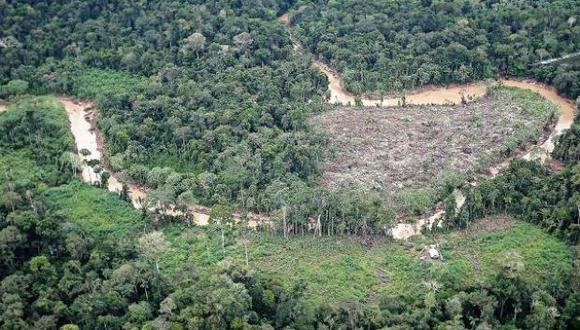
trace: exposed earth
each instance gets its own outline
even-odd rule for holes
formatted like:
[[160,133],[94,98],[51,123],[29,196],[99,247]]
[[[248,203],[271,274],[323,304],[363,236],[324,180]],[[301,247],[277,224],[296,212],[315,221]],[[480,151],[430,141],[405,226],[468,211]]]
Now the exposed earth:
[[431,105],[390,108],[364,107],[360,108],[340,107],[323,113],[311,119],[311,123],[329,135],[333,147],[328,156],[321,182],[325,186],[333,190],[356,186],[366,189],[385,192],[403,188],[421,188],[431,185],[446,171],[465,173],[469,171],[487,169],[491,163],[506,156],[508,149],[512,151],[523,142],[540,138],[551,125],[553,116],[557,111],[555,106],[545,101],[546,114],[526,106],[520,99],[530,95],[520,91],[500,88],[476,102],[457,106]]
[[[358,109],[339,107],[316,118],[312,122],[329,132],[335,146],[344,146],[344,150],[328,163],[321,182],[332,189],[352,184],[361,184],[376,190],[397,187],[417,187],[433,180],[445,168],[462,171],[473,169],[478,164],[477,155],[485,155],[500,164],[488,169],[492,172],[501,168],[505,163],[505,157],[495,157],[509,136],[520,133],[522,128],[527,128],[524,141],[534,137],[538,139],[549,125],[546,117],[527,118],[528,109],[514,107],[510,102],[495,106],[500,100],[484,96],[487,90],[487,83],[478,82],[469,84],[440,87],[431,86],[407,93],[403,101],[402,96],[378,99],[364,97],[359,101],[368,108]],[[102,161],[101,156],[103,145],[99,144],[98,131],[94,124],[95,112],[90,102],[80,102],[64,98],[60,98],[67,111],[80,158]],[[505,80],[504,84],[535,90],[558,104],[560,109],[564,113],[553,132],[539,148],[549,150],[553,136],[571,125],[574,110],[570,102],[560,97],[545,86],[534,83]],[[321,61],[313,62],[329,79],[330,104],[355,104],[355,97],[342,88],[339,75]],[[108,189],[117,193],[122,189],[123,183],[127,184],[129,195],[135,208],[146,207],[155,209],[155,205],[145,205],[148,190],[125,180],[118,173],[109,178]],[[395,239],[404,239],[419,233],[424,224],[432,225],[444,212],[440,210],[428,218],[422,219],[402,231],[397,225],[391,232]],[[209,208],[192,204],[187,211],[198,225],[207,225]],[[101,179],[87,164],[83,170],[83,180],[92,183]],[[251,214],[250,227],[269,220],[266,215]],[[462,206],[463,195],[457,190],[455,194],[458,209]],[[297,51],[302,51],[303,47],[296,38],[292,38]],[[288,16],[284,15],[278,19],[288,25]],[[400,110],[392,107],[403,104],[411,105]],[[90,151],[89,156],[79,153],[83,148]],[[180,212],[175,210],[163,210],[169,214]],[[483,161],[482,167],[491,165]],[[481,101],[470,103],[481,97]]]

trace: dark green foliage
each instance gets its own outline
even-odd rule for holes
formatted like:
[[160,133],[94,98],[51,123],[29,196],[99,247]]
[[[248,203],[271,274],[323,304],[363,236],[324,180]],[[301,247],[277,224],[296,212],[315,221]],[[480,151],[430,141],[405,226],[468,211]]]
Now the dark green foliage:
[[444,84],[452,82],[462,82],[497,76],[531,76],[553,83],[564,94],[576,97],[580,91],[579,69],[577,63],[554,64],[546,66],[533,65],[540,61],[580,51],[580,26],[577,21],[580,8],[575,0],[543,1],[476,1],[464,0],[442,1],[388,1],[376,0],[363,2],[354,0],[336,1],[322,1],[300,0],[291,10],[292,25],[308,49],[339,70],[346,88],[356,94],[367,92],[383,93],[395,90],[408,89],[427,84]]
[[[580,162],[580,114],[577,114],[574,120],[574,122],[570,129],[560,136],[558,138],[556,145],[552,154],[553,157],[567,163],[571,164]],[[579,109],[580,106],[580,97],[576,102]]]
[[541,226],[554,233],[572,242],[578,242],[580,238],[579,214],[580,196],[580,165],[575,164],[568,166],[556,173],[551,173],[545,168],[534,162],[516,160],[511,163],[509,167],[494,179],[484,181],[476,187],[471,187],[467,194],[465,206],[453,222],[460,227],[469,227],[470,223],[488,214],[509,213]]
[[259,195],[274,180],[292,180],[308,182],[320,172],[319,158],[325,139],[306,127],[305,119],[309,111],[305,102],[319,100],[326,88],[327,80],[309,62],[295,54],[286,29],[275,21],[276,15],[290,5],[286,1],[242,2],[217,1],[167,2],[101,1],[54,3],[41,1],[32,3],[3,3],[0,8],[3,17],[0,35],[9,47],[0,47],[0,84],[12,78],[30,81],[34,92],[51,91],[96,98],[100,114],[100,125],[107,141],[107,155],[121,160],[119,170],[130,170],[129,165],[143,165],[148,171],[157,166],[169,166],[180,172],[192,173],[198,182],[210,177],[212,190],[192,189],[197,198],[206,205],[222,202],[237,203],[242,197],[254,199],[253,209],[266,209]]
[[[319,158],[327,141],[304,122],[326,89],[327,80],[304,59],[295,54],[285,28],[274,19],[295,1],[128,1],[0,1],[0,98],[27,93],[59,92],[94,98],[100,111],[99,123],[107,141],[110,166],[155,189],[151,194],[162,205],[195,202],[212,205],[219,228],[184,230],[185,224],[169,225],[177,219],[137,211],[115,194],[71,180],[78,168],[64,111],[52,98],[13,98],[7,112],[0,116],[0,329],[131,329],[135,328],[244,329],[292,328],[297,329],[464,328],[577,328],[580,309],[577,251],[547,250],[552,255],[536,257],[538,249],[528,250],[538,269],[548,259],[560,270],[557,276],[548,270],[531,279],[517,253],[508,253],[496,275],[466,284],[458,275],[473,271],[462,258],[454,256],[446,269],[435,264],[427,271],[404,244],[380,251],[379,265],[395,268],[365,277],[348,273],[366,271],[367,265],[351,254],[339,255],[340,280],[356,288],[366,279],[417,289],[405,294],[356,296],[338,303],[308,300],[308,283],[298,280],[288,288],[280,277],[239,265],[233,252],[239,229],[231,220],[232,206],[271,212],[272,220],[282,223],[285,236],[303,234],[313,225],[317,241],[323,235],[361,236],[372,243],[373,235],[381,234],[394,215],[378,195],[348,191],[331,194],[313,186],[320,169]],[[405,88],[421,84],[471,80],[499,74],[527,75],[527,65],[540,58],[573,51],[578,42],[578,25],[565,20],[577,10],[572,1],[530,2],[419,1],[316,2],[315,8],[297,5],[296,26],[312,49],[343,71],[346,85],[355,92]],[[555,154],[571,164],[556,175],[533,163],[516,162],[495,181],[485,182],[468,193],[466,206],[455,222],[463,227],[486,213],[511,212],[574,242],[578,240],[579,166],[574,164],[576,147],[575,130],[562,138]],[[578,92],[577,72],[561,65],[554,73],[536,67],[533,74],[555,83],[570,95]],[[498,247],[513,248],[512,241],[491,234],[479,240],[501,241],[484,252],[489,259]],[[410,278],[391,276],[411,273],[437,276],[439,282],[408,282]],[[279,239],[277,252],[287,253],[286,240]],[[319,15],[327,6],[332,8],[332,15]],[[308,261],[323,267],[329,264],[316,259]],[[321,259],[336,252],[327,248]],[[324,32],[332,24],[338,31]]]

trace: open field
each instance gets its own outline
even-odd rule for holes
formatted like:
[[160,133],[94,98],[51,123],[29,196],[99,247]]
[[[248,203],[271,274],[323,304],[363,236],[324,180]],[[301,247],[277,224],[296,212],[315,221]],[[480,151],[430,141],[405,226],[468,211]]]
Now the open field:
[[[352,239],[335,237],[318,239],[308,236],[301,238],[297,237],[287,242],[280,237],[261,234],[254,235],[249,245],[250,267],[259,273],[272,275],[280,279],[285,286],[290,287],[298,283],[308,283],[305,295],[311,303],[331,303],[351,299],[359,301],[377,301],[382,298],[388,297],[410,303],[421,302],[429,291],[425,285],[426,281],[437,281],[441,286],[440,295],[450,295],[479,281],[493,277],[499,269],[504,256],[514,254],[520,257],[526,271],[525,281],[540,288],[548,286],[551,278],[558,277],[565,278],[570,275],[569,253],[566,244],[528,223],[522,223],[506,217],[499,217],[482,220],[487,225],[471,232],[455,232],[434,237],[423,237],[407,243],[380,241],[369,248]],[[187,265],[200,269],[207,269],[218,265],[225,260],[243,263],[244,257],[243,247],[239,240],[227,239],[225,259],[221,251],[219,234],[209,227],[184,229],[177,226],[165,228],[173,249],[163,257],[162,267],[171,272],[180,267]],[[419,253],[424,246],[439,243],[444,261],[426,262],[419,260]]]
[[118,195],[109,192],[103,189],[87,185],[77,181],[64,185],[47,189],[45,196],[48,206],[58,214],[67,218],[70,222],[75,223],[82,227],[89,232],[99,237],[105,237],[126,238],[132,236],[139,235],[144,228],[144,224],[138,211],[132,208],[131,204],[120,199]]
[[447,172],[464,173],[487,169],[493,161],[497,162],[516,151],[522,144],[540,139],[553,122],[556,106],[538,95],[521,89],[496,87],[487,96],[476,102],[460,106],[412,106],[393,108],[382,108],[368,107],[356,108],[338,107],[311,118],[311,124],[327,133],[330,137],[332,147],[328,153],[321,184],[334,190],[353,187],[385,192],[403,188],[421,188],[432,185]]

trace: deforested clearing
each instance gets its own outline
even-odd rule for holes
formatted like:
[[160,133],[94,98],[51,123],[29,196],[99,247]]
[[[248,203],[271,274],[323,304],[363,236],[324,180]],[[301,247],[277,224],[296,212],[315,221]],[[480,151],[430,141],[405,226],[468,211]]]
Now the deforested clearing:
[[504,87],[493,87],[486,96],[475,102],[456,106],[408,106],[392,108],[362,107],[358,108],[336,107],[311,118],[310,123],[328,134],[331,144],[325,159],[321,184],[333,190],[356,187],[364,189],[384,192],[405,188],[421,188],[433,185],[447,173],[467,173],[471,171],[485,171],[490,165],[514,154],[528,143],[543,139],[555,121],[557,110],[556,106],[533,92]]

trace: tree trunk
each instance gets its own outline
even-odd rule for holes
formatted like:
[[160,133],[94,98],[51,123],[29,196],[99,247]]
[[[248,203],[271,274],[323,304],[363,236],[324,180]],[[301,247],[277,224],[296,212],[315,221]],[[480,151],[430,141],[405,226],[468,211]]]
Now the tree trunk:
[[223,255],[225,256],[225,238],[223,224],[221,227],[221,242]]
[[314,232],[314,236],[316,237],[318,233],[318,237],[321,237],[321,224],[320,220],[321,216],[320,213],[317,218],[316,226]]
[[284,206],[283,211],[283,231],[284,237],[287,241],[288,239],[287,224],[286,213],[286,209]]
[[246,266],[249,266],[248,248],[248,243],[247,239],[244,238],[243,242],[244,244],[245,254],[245,258]]

